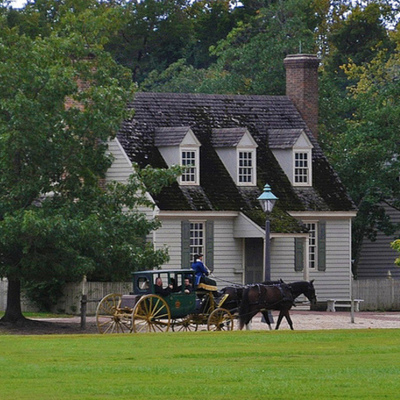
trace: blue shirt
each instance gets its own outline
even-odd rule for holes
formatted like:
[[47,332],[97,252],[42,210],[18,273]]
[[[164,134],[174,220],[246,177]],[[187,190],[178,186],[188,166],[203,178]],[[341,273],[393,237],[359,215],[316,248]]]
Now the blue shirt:
[[203,276],[207,276],[209,273],[207,269],[201,260],[196,260],[196,261],[192,263],[192,268],[195,272],[195,278],[196,276],[195,282],[196,287],[200,282],[201,277]]

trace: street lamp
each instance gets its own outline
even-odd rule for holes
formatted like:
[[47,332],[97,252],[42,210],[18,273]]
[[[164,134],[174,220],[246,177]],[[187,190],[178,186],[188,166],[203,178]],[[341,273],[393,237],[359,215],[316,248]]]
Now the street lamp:
[[257,199],[258,199],[262,208],[266,215],[265,230],[265,280],[271,280],[271,273],[270,250],[270,213],[271,213],[276,201],[278,199],[271,191],[270,187],[267,183],[264,187],[263,192]]
[[[270,187],[267,183],[264,187],[263,192],[257,199],[258,199],[262,208],[266,215],[265,230],[265,281],[271,280],[271,272],[270,249],[270,213],[271,213],[276,201],[278,199],[271,191]],[[268,310],[268,314],[269,324],[274,322],[272,314],[270,310]],[[264,316],[263,316],[261,321],[266,322]]]

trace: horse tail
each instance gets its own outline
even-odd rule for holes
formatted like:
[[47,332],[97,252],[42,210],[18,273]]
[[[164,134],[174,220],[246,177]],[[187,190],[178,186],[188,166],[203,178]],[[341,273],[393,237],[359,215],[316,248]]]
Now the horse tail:
[[249,298],[249,294],[250,288],[248,287],[243,289],[242,298],[240,302],[239,311],[239,329],[242,330],[244,326],[248,323],[249,305],[250,303]]

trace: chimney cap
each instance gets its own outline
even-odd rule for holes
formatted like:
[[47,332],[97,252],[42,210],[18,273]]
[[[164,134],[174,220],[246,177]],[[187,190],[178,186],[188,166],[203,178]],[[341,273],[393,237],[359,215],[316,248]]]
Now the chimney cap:
[[318,67],[320,60],[317,55],[313,54],[290,54],[292,55],[287,55],[285,59],[284,58],[284,63],[285,67],[290,66],[288,67],[296,68],[297,66],[302,67],[309,67],[314,68]]

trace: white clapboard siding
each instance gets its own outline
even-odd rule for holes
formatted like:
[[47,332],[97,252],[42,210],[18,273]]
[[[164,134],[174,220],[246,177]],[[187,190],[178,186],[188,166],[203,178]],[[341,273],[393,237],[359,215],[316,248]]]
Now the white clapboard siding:
[[[116,137],[115,139],[108,141],[108,151],[112,154],[113,158],[112,164],[108,170],[106,174],[106,182],[108,183],[112,182],[127,183],[129,178],[134,172],[132,164],[124,150]],[[154,217],[154,213],[152,209],[147,207],[142,207],[137,208],[140,212],[145,213],[148,218],[151,219]]]
[[293,237],[280,237],[272,239],[271,244],[271,279],[276,280],[281,279],[288,283],[294,281],[303,280],[303,271],[295,271],[295,247],[294,245],[295,241]]
[[[237,239],[233,237],[233,232],[234,218],[216,218],[214,221],[214,276],[218,282],[218,286],[226,286],[226,282],[242,284],[242,274],[236,273],[243,269],[243,243],[242,239]],[[155,248],[162,248],[167,245],[170,261],[161,267],[165,269],[172,268],[181,268],[181,219],[164,219],[160,216],[162,226],[156,231]],[[207,218],[208,222],[212,219]]]
[[216,219],[214,223],[214,274],[217,280],[218,286],[227,286],[230,284],[242,284],[243,280],[243,274],[237,272],[243,271],[243,239],[235,238],[233,232],[234,230],[235,218],[230,218],[228,219]]
[[[318,300],[324,301],[329,298],[350,298],[350,271],[351,267],[350,222],[347,218],[342,220],[330,220],[326,221],[326,271],[320,271],[313,269],[309,269],[309,279],[315,279],[314,285],[316,289]],[[287,282],[305,279],[302,272],[295,271],[294,266],[295,257],[294,238],[290,237],[284,238],[281,237],[272,239],[271,244],[271,279],[282,279]]]
[[234,237],[241,238],[257,238],[264,237],[264,230],[257,225],[246,216],[244,214],[240,213],[238,217],[234,219],[233,233]]
[[342,219],[340,220],[328,220],[326,223],[326,271],[310,270],[309,275],[310,279],[315,279],[314,285],[316,288],[318,301],[323,301],[329,298],[350,298],[351,294],[351,247],[350,243],[351,227],[350,219]]
[[113,161],[111,166],[108,170],[106,174],[106,181],[109,182],[113,181],[125,183],[127,182],[130,175],[134,172],[131,162],[117,139],[115,139],[108,141],[108,152],[112,154],[113,158]]

